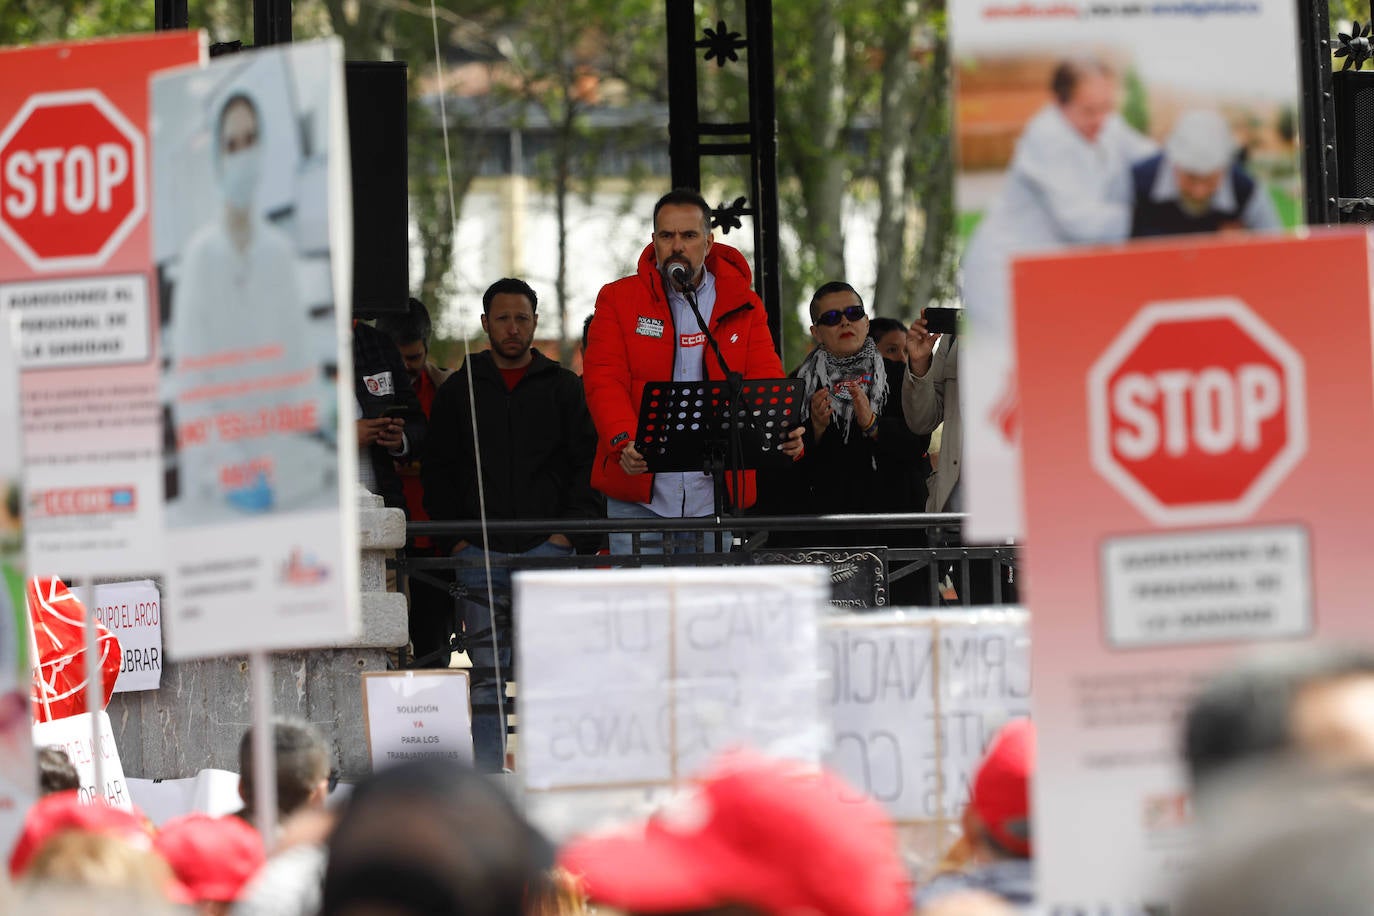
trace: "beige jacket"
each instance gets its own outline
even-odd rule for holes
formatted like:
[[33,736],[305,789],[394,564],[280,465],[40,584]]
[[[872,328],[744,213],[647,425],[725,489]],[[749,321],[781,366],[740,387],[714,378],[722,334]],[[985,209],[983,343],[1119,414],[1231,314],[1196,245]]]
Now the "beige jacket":
[[962,425],[960,413],[957,366],[958,360],[958,338],[947,336],[940,341],[927,374],[917,379],[907,367],[902,388],[902,409],[907,426],[915,434],[929,434],[943,421],[944,427],[936,470],[928,482],[927,512],[942,512],[959,478],[962,449]]

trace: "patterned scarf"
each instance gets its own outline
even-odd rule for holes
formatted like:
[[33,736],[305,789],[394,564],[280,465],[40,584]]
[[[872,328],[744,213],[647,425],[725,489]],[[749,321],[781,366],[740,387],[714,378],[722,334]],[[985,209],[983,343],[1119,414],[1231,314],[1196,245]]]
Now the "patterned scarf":
[[875,416],[880,416],[889,394],[887,375],[883,360],[872,338],[866,338],[863,347],[854,355],[847,357],[836,357],[819,345],[806,359],[797,371],[797,375],[806,385],[806,395],[801,406],[803,423],[809,420],[810,398],[817,391],[825,388],[831,390],[832,422],[839,423],[843,441],[848,441],[854,410],[851,394],[842,382],[859,379]]

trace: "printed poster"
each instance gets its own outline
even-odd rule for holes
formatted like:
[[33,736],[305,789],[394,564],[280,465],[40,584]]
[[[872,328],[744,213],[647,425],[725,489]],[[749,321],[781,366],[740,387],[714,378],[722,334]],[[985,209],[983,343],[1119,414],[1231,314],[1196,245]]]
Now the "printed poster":
[[175,659],[255,649],[304,648],[351,638],[358,625],[355,410],[349,341],[351,248],[348,159],[341,44],[328,39],[227,56],[206,67],[161,75],[152,81],[154,252],[162,296],[159,332],[164,356],[159,401],[166,420],[167,648]]
[[[961,294],[966,311],[959,374],[963,431],[961,508],[970,513],[965,536],[987,542],[1023,536],[1019,456],[1022,438],[1011,304],[1010,264],[1017,255],[1189,233],[1277,230],[1303,223],[1298,126],[1299,77],[1294,3],[1289,0],[1250,0],[1222,3],[1146,3],[1093,0],[963,0],[948,4],[955,71],[956,197],[961,245]],[[1044,318],[1062,331],[1072,327],[1078,316],[1064,311]],[[1224,54],[1232,47],[1245,47],[1245,54]]]
[[155,582],[148,580],[100,584],[95,586],[95,616],[117,639],[120,650],[120,666],[114,688],[114,693],[156,690],[160,687],[163,657],[160,595]]
[[24,499],[30,574],[67,576],[149,574],[161,571],[162,426],[157,397],[156,277],[150,270],[149,226],[152,192],[149,172],[148,79],[154,71],[200,61],[203,44],[196,33],[168,33],[90,42],[55,44],[0,51],[0,313],[17,315],[24,438]]
[[18,363],[13,344],[13,320],[0,312],[0,430],[13,430],[16,434],[0,436],[0,846],[8,848],[19,833],[25,812],[37,795],[36,761],[29,738],[30,710],[30,672],[29,633],[24,592],[24,534],[22,486],[22,457]]
[[[1109,905],[1160,904],[1196,859],[1178,720],[1201,680],[1256,643],[1370,640],[1368,559],[1357,549],[1374,509],[1374,494],[1358,484],[1374,442],[1370,244],[1362,231],[1330,231],[1299,239],[1239,237],[1142,245],[1138,248],[1025,259],[1015,266],[1018,354],[1026,366],[1038,354],[1055,353],[1022,378],[1028,543],[1054,546],[1027,554],[1035,716],[1038,726],[1035,842],[1041,901],[1090,913]],[[1073,314],[1071,329],[1049,319]]]

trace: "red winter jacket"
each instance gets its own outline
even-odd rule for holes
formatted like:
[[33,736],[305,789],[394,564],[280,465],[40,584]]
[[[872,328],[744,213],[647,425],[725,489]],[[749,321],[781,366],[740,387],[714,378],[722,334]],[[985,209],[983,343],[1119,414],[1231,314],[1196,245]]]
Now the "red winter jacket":
[[[653,474],[627,475],[619,465],[619,451],[635,440],[642,389],[647,382],[672,381],[678,336],[650,243],[640,255],[636,275],[622,278],[603,287],[598,295],[584,359],[584,385],[587,401],[599,437],[591,478],[593,487],[606,495],[623,501],[645,503],[651,501]],[[751,270],[741,252],[718,242],[711,247],[704,265],[714,275],[716,298],[709,325],[727,364],[746,378],[781,378],[785,374],[770,333],[763,304],[751,287]],[[714,354],[708,347],[703,360],[706,380],[725,378]],[[745,508],[755,501],[754,474],[743,475],[740,505]]]

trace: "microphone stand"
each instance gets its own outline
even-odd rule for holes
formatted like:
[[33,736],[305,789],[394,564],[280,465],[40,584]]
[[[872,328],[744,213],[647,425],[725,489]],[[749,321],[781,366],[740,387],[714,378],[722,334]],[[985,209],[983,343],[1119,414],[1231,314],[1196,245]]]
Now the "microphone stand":
[[[745,418],[745,412],[735,410],[742,400],[743,374],[731,370],[723,355],[717,342],[700,310],[694,287],[689,283],[675,284],[683,294],[699,326],[725,377],[727,388],[726,414],[729,423],[728,450],[725,455],[715,454],[708,456],[706,470],[712,474],[715,484],[715,507],[718,520],[726,514],[735,514],[736,501],[740,496],[743,468],[743,448],[741,434],[741,424]],[[725,485],[727,471],[732,473],[735,486],[734,497]]]

